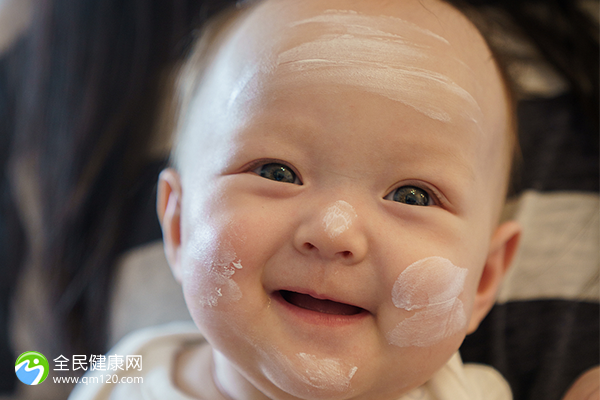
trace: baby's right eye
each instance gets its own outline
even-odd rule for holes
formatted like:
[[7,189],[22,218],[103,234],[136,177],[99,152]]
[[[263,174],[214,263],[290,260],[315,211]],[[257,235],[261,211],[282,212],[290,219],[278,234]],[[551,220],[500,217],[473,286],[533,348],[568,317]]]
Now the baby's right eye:
[[296,175],[291,168],[283,164],[277,163],[269,163],[260,166],[252,171],[264,178],[276,181],[301,185],[302,184]]

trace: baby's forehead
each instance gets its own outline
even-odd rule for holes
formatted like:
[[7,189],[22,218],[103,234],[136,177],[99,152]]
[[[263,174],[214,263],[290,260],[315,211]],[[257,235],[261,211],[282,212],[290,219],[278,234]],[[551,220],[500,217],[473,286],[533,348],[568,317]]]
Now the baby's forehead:
[[283,80],[286,86],[295,85],[300,89],[312,83],[323,85],[348,85],[404,103],[435,119],[448,122],[453,116],[476,121],[479,130],[485,123],[500,131],[506,123],[505,101],[501,79],[489,50],[477,30],[465,17],[445,3],[420,1],[387,2],[385,6],[376,6],[380,2],[314,1],[292,2],[266,0],[236,14],[235,21],[215,44],[217,55],[205,77],[202,92],[211,94],[211,102],[219,102],[230,110],[237,105],[246,110],[258,91],[267,83],[274,88]]
[[237,47],[236,53],[251,60],[266,57],[271,62],[286,62],[285,56],[308,57],[317,59],[322,56],[339,62],[347,60],[362,61],[368,56],[375,56],[371,61],[386,64],[408,64],[415,62],[415,67],[423,67],[425,59],[434,58],[445,63],[434,69],[450,76],[460,85],[471,93],[481,88],[469,87],[475,80],[479,86],[488,78],[487,74],[496,72],[492,65],[490,52],[478,31],[463,15],[449,5],[440,1],[407,1],[393,2],[363,1],[355,2],[326,0],[322,1],[284,2],[267,0],[259,3],[248,11],[238,29],[234,40],[228,43]]
[[[482,147],[482,154],[504,148],[508,119],[504,85],[489,49],[475,27],[459,12],[447,4],[439,1],[418,0],[394,2],[330,0],[285,1],[265,0],[237,13],[211,44],[215,57],[206,70],[197,98],[204,116],[202,123],[208,130],[221,132],[244,122],[248,115],[263,114],[273,106],[282,92],[310,90],[341,86],[385,98],[412,108],[427,118],[449,124],[458,124],[481,134],[472,136],[486,142]],[[222,113],[224,118],[213,118]]]

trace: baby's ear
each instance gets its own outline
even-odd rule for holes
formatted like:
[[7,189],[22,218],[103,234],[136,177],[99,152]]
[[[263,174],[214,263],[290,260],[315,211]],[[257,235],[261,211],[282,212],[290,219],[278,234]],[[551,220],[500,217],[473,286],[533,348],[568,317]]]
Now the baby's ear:
[[475,331],[483,319],[487,314],[495,302],[498,289],[512,261],[518,247],[521,230],[520,225],[514,221],[509,221],[500,225],[493,234],[490,244],[490,248],[484,269],[479,284],[475,298],[471,318],[468,329],[469,334]]
[[174,276],[177,281],[181,283],[180,275],[181,269],[181,232],[180,217],[182,193],[181,183],[179,174],[173,169],[169,168],[162,171],[159,176],[157,199],[157,212],[163,235],[165,254]]

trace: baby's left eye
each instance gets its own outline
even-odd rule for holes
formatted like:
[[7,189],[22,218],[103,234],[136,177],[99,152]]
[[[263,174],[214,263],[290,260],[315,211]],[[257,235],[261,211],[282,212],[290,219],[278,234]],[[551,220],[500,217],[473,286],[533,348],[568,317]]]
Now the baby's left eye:
[[388,195],[386,198],[387,199],[406,204],[411,205],[424,206],[428,206],[433,204],[429,195],[426,191],[420,188],[413,186],[403,186],[398,188]]
[[298,178],[291,168],[283,164],[277,163],[267,163],[256,168],[253,172],[264,178],[280,182],[297,184],[301,184]]

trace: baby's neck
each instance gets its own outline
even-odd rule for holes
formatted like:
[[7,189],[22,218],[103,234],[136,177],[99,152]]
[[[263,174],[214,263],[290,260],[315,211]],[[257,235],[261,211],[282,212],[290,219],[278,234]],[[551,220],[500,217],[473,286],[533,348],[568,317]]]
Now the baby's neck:
[[178,354],[175,361],[174,376],[174,383],[177,388],[188,395],[204,400],[270,400],[264,394],[259,391],[243,377],[223,355],[207,345],[184,349]]
[[173,377],[174,385],[180,390],[186,394],[199,399],[232,400],[220,393],[213,379],[213,361],[212,348],[207,344],[185,348],[176,356]]

